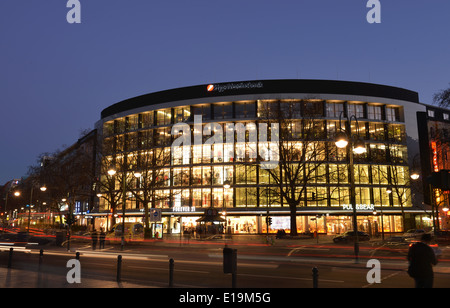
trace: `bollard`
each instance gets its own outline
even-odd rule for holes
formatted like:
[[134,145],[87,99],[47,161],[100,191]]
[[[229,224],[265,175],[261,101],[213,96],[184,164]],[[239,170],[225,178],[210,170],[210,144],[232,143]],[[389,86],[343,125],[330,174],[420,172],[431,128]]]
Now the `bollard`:
[[171,258],[169,261],[169,287],[173,287],[173,280],[174,264],[174,260]]
[[232,288],[236,288],[237,278],[237,251],[238,250],[229,248],[226,246],[223,250],[223,269],[224,273],[231,273],[232,275]]
[[315,267],[312,269],[313,283],[313,288],[318,288],[318,271],[317,267]]
[[76,252],[76,259],[79,260],[80,258],[80,253],[78,252]]
[[120,255],[118,255],[117,260],[117,279],[116,277],[117,282],[120,282],[121,280],[121,272],[122,260],[122,256]]
[[9,252],[8,267],[9,268],[11,268],[12,264],[13,250],[13,248],[10,248]]
[[39,258],[39,270],[40,268],[42,263],[43,257],[43,249],[40,249]]

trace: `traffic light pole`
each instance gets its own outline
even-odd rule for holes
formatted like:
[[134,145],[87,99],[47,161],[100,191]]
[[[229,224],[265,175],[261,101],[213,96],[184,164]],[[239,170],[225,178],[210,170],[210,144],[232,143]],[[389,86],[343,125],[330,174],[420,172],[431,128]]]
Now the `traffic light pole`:
[[269,227],[270,227],[272,223],[272,219],[269,215],[269,213],[267,213],[266,220],[266,234],[269,235]]

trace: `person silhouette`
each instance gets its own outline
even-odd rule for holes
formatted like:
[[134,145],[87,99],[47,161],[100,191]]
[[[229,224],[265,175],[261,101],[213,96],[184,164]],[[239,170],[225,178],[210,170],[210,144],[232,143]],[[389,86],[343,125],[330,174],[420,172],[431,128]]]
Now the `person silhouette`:
[[433,250],[429,245],[431,241],[431,234],[423,234],[420,242],[418,242],[411,244],[409,249],[407,258],[409,262],[408,274],[415,280],[415,288],[432,288],[434,278],[433,265],[436,265],[438,261],[435,254]]

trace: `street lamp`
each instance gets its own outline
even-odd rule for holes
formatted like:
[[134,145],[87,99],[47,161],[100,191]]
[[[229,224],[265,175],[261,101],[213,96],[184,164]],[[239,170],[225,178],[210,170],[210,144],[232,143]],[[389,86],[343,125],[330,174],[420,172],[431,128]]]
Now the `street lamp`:
[[[126,172],[125,167],[122,173],[122,213],[122,229],[121,244],[121,248],[122,252],[124,250],[125,240],[125,224],[126,204]],[[116,175],[117,171],[116,170],[112,165],[107,172],[110,176],[112,176]],[[126,162],[125,161],[124,166],[126,166]]]
[[114,176],[116,174],[116,170],[114,168],[110,168],[107,172],[110,176]]
[[[335,139],[335,143],[337,147],[342,149],[350,145],[349,158],[349,163],[350,198],[350,202],[352,206],[353,216],[353,224],[355,240],[354,243],[354,248],[355,262],[358,262],[359,256],[359,251],[358,228],[357,223],[356,200],[355,184],[354,175],[354,154],[362,154],[366,152],[366,148],[364,142],[359,137],[359,128],[358,121],[355,115],[348,117],[347,115],[347,124],[345,130],[342,131],[341,120],[343,113],[342,111],[339,116],[339,127],[340,131],[336,133]],[[354,140],[353,140],[350,128],[350,123],[353,118],[356,123],[357,133],[358,137]]]
[[344,148],[348,145],[349,141],[347,134],[342,131],[341,131],[337,133],[335,137],[335,143],[338,148]]
[[366,152],[366,150],[365,143],[361,140],[359,139],[355,141],[353,151],[357,154],[362,154]]
[[393,187],[389,186],[386,188],[386,192],[387,194],[391,194],[392,192],[392,188]]
[[418,180],[420,176],[420,175],[417,171],[413,171],[410,176],[412,180]]

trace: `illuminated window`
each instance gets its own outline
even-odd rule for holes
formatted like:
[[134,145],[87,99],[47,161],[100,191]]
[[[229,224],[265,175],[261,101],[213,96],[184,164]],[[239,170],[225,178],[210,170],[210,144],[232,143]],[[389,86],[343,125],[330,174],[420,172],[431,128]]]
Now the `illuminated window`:
[[188,106],[184,107],[179,107],[174,109],[174,123],[184,122],[188,120],[190,116],[190,107]]
[[154,115],[153,111],[149,112],[146,112],[141,114],[141,127],[144,128],[148,128],[152,126],[154,121],[153,117]]
[[220,104],[215,104],[213,105],[214,115],[214,119],[220,120],[221,119],[228,119],[233,117],[233,112],[232,103],[222,103]]
[[169,108],[170,109],[159,110],[155,113],[157,113],[157,125],[167,125],[171,124],[171,109]]
[[252,187],[240,187],[236,188],[236,207],[256,207],[257,193],[257,192],[256,188]]
[[210,105],[197,105],[195,106],[191,106],[191,109],[192,115],[200,115],[202,116],[202,120],[207,120],[211,119],[211,109]]
[[200,189],[192,189],[192,206],[195,207],[202,207],[202,190]]
[[327,103],[327,117],[330,117],[339,118],[340,114],[344,111],[344,104],[342,103]]
[[382,120],[381,106],[373,105],[368,105],[367,108],[368,115],[368,119],[377,120]]
[[300,118],[301,116],[301,106],[300,101],[294,100],[284,100],[280,102],[280,111],[283,117],[284,118],[289,119],[293,119]]
[[256,106],[255,102],[250,102],[246,103],[242,102],[238,102],[236,103],[235,104],[235,117],[238,118],[255,118],[256,114]]
[[384,124],[378,123],[369,122],[369,135],[371,140],[378,140],[382,141],[385,140],[385,129]]
[[339,206],[348,205],[350,200],[350,197],[349,188],[343,187],[330,187],[330,205],[333,206]]
[[350,103],[347,105],[348,113],[348,117],[350,117],[355,116],[357,119],[364,118],[364,105],[360,104],[356,104]]
[[356,204],[362,204],[369,205],[371,204],[370,193],[370,188],[368,187],[357,187],[355,188],[356,192]]
[[355,184],[369,184],[369,166],[367,165],[355,165],[354,168]]
[[103,126],[103,133],[105,137],[110,136],[114,134],[114,121],[108,121],[110,122],[105,122]]
[[400,121],[400,112],[398,107],[386,107],[386,120],[392,122],[396,122]]
[[126,130],[129,131],[133,131],[138,129],[138,122],[139,118],[137,114],[136,115],[132,115],[127,117],[126,120]]

